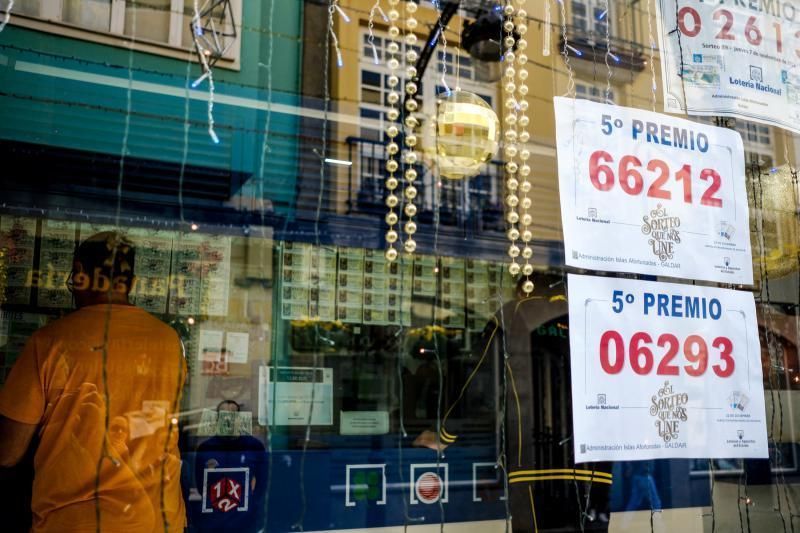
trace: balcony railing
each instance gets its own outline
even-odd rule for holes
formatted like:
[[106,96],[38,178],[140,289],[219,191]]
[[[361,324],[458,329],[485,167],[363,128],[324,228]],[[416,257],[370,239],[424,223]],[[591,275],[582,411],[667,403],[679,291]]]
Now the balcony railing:
[[[573,25],[567,25],[567,44],[566,51],[569,56],[597,63],[604,63],[607,50],[607,44],[604,35],[600,35],[594,31],[583,29]],[[608,43],[608,50],[612,55],[611,66],[634,72],[641,72],[646,66],[644,48],[641,44],[628,40],[610,36]],[[562,37],[559,41],[559,50],[564,50],[565,41]]]
[[[467,180],[442,180],[439,191],[438,206],[439,224],[447,231],[462,231],[466,234],[498,234],[504,231],[502,200],[503,174],[504,170],[501,162],[493,161],[484,165],[481,174]],[[387,176],[384,143],[376,140],[349,136],[346,140],[350,160],[354,164],[349,168],[348,185],[348,213],[373,216],[382,218],[387,210],[385,202],[386,192],[384,182]],[[434,223],[436,216],[436,201],[434,191],[437,181],[430,169],[423,165],[415,165],[419,176],[417,182],[418,196],[416,202],[418,209],[417,221],[427,225]]]

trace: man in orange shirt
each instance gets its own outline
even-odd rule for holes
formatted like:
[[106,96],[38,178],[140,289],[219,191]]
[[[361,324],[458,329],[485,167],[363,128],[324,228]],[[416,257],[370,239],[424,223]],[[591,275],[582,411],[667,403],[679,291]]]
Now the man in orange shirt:
[[0,393],[0,466],[12,466],[22,458],[34,435],[38,435],[38,447],[35,454],[32,502],[33,532],[126,532],[183,531],[186,521],[180,486],[177,413],[186,370],[181,340],[173,329],[128,301],[133,286],[135,251],[132,242],[115,232],[102,232],[87,239],[77,248],[70,280],[77,310],[32,334]]

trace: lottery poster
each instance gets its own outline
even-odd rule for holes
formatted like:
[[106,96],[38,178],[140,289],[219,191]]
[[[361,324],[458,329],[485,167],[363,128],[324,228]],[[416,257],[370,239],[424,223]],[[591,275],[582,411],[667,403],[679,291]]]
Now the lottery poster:
[[737,284],[753,284],[749,214],[744,171],[743,143],[737,132],[658,113],[557,96],[555,103],[560,200],[566,263],[571,266],[595,270],[647,274]]
[[571,375],[575,456],[577,462],[682,458],[768,458],[768,447],[761,355],[753,293],[708,287],[602,277],[568,275]]
[[466,326],[466,292],[465,288],[466,272],[464,259],[448,257],[442,257],[441,262],[441,304],[438,310],[440,323],[445,327],[462,328]]
[[35,245],[37,230],[37,220],[32,218],[9,216],[5,215],[0,218],[0,241],[4,241],[7,249],[6,262],[6,286],[5,303],[25,305],[30,304],[31,292],[35,276],[38,285],[38,273],[33,270],[35,255]]
[[337,319],[343,322],[361,324],[363,319],[364,273],[364,249],[343,247],[339,248],[337,276]]
[[705,2],[694,0],[657,0],[658,31],[662,62],[662,74],[665,110],[674,113],[733,116],[780,127],[800,134],[800,83],[800,34],[797,30],[800,14],[795,3],[787,1]]
[[[42,223],[41,245],[39,255],[39,270],[36,282],[38,289],[37,305],[46,308],[72,308],[72,295],[66,286],[72,270],[72,264],[75,251],[77,223],[64,221],[45,219]],[[99,284],[99,280],[94,280]]]

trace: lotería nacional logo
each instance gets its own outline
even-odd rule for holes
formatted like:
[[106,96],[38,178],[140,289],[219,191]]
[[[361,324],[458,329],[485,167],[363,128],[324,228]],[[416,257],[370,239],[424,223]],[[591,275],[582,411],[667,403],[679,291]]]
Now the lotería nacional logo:
[[728,242],[732,239],[737,229],[732,225],[722,220],[717,226],[717,236],[726,239]]
[[739,391],[734,391],[728,398],[728,404],[731,409],[735,409],[744,412],[750,400],[747,395]]
[[679,217],[669,216],[666,209],[661,204],[657,204],[656,209],[651,210],[649,215],[643,216],[643,223],[641,230],[644,235],[649,236],[648,243],[651,246],[653,254],[658,257],[660,261],[664,262],[673,259],[675,251],[675,245],[681,242],[679,229],[681,221]]
[[687,414],[688,394],[675,392],[668,380],[664,384],[651,399],[650,415],[656,417],[655,425],[658,430],[659,436],[667,443],[678,438],[679,435],[680,423],[687,421]]

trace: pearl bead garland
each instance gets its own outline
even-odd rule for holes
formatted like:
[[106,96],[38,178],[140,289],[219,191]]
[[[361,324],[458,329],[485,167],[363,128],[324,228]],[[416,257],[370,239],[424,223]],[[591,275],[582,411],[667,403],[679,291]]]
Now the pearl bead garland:
[[[511,275],[516,276],[521,273],[527,278],[522,285],[522,290],[529,295],[534,289],[533,282],[528,278],[533,272],[531,261],[533,254],[531,243],[533,239],[531,207],[533,202],[529,196],[531,185],[529,179],[531,168],[528,162],[530,158],[530,151],[522,145],[530,140],[530,134],[527,128],[530,124],[530,118],[526,115],[529,108],[527,100],[529,86],[525,83],[529,76],[526,66],[528,58],[525,52],[528,45],[525,36],[528,28],[527,13],[524,8],[526,0],[506,0],[503,9],[504,19],[503,28],[505,34],[503,39],[505,68],[502,85],[504,93],[505,107],[504,153],[506,160],[506,220],[509,225],[507,236],[510,242],[507,253],[511,259],[508,269]],[[520,256],[524,264],[517,263]]]
[[503,122],[505,126],[504,135],[504,154],[506,158],[505,170],[506,174],[506,220],[509,226],[507,236],[510,242],[507,253],[511,259],[509,266],[509,272],[515,276],[520,273],[520,266],[515,259],[520,255],[520,250],[516,243],[521,235],[517,226],[520,218],[517,209],[519,202],[518,192],[519,184],[517,176],[518,164],[515,160],[519,152],[516,142],[517,138],[517,111],[518,105],[515,98],[516,85],[514,81],[517,73],[513,65],[515,57],[514,49],[516,42],[514,34],[514,24],[513,17],[515,9],[512,0],[507,0],[503,8],[504,17],[503,28],[505,35],[503,39],[504,53],[503,61],[506,65],[502,84],[505,104]]
[[387,96],[387,101],[390,107],[387,113],[388,124],[386,128],[386,134],[389,139],[386,151],[388,155],[386,166],[389,176],[385,181],[385,185],[389,193],[386,199],[386,204],[389,210],[385,218],[388,229],[385,236],[387,247],[384,258],[391,262],[397,259],[398,253],[395,245],[400,237],[395,225],[399,224],[399,216],[395,209],[401,201],[395,192],[399,185],[399,181],[395,175],[399,168],[399,164],[396,157],[399,151],[399,145],[394,141],[400,132],[397,121],[400,115],[398,107],[402,95],[396,90],[400,82],[397,72],[401,65],[396,56],[400,50],[400,46],[396,39],[400,36],[400,31],[397,25],[400,15],[397,6],[400,0],[389,0],[390,8],[387,13],[390,24],[389,30],[390,42],[386,45],[387,55],[387,67],[391,70],[387,82],[390,90]]
[[403,245],[406,252],[410,254],[416,250],[417,244],[413,237],[417,230],[417,224],[412,220],[417,211],[414,201],[417,196],[418,192],[414,184],[418,176],[417,170],[412,166],[420,160],[415,148],[418,142],[416,131],[420,121],[412,114],[419,109],[420,105],[417,99],[418,95],[417,71],[415,64],[419,56],[418,52],[411,46],[418,40],[413,31],[419,24],[414,16],[419,6],[412,0],[404,3],[406,16],[406,33],[403,39],[407,45],[405,55],[406,72],[407,76],[404,89],[407,96],[405,102],[406,116],[405,123],[406,127],[404,160],[406,167],[404,175],[406,182],[404,193],[406,201],[404,212],[407,218],[404,228],[406,239]]

